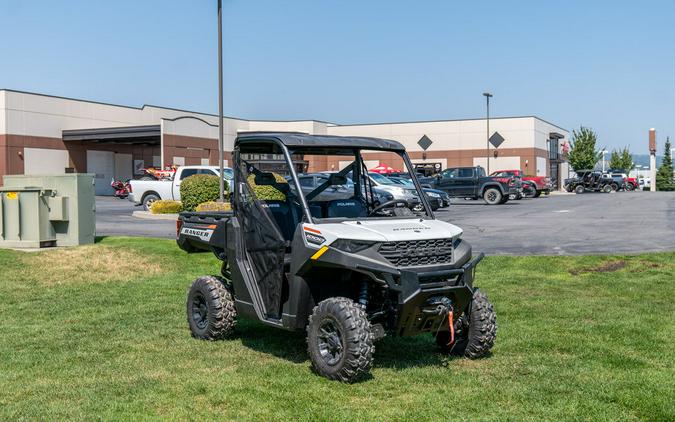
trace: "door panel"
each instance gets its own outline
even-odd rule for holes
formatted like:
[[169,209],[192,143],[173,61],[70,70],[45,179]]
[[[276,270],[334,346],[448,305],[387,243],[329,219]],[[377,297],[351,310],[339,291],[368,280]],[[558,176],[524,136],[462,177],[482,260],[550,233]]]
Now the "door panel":
[[114,191],[110,185],[114,175],[115,165],[114,152],[108,151],[103,151],[87,150],[87,172],[95,175],[95,195],[105,195],[110,196],[114,194]]
[[121,180],[125,181],[133,178],[133,160],[131,154],[126,154],[116,153],[114,157],[115,172],[114,176],[116,180]]

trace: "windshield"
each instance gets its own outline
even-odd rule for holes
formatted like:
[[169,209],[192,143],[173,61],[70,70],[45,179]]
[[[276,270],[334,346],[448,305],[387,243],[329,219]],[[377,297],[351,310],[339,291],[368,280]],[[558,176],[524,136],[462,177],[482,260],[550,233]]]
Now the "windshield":
[[[295,149],[290,151],[293,156],[311,156],[312,160],[325,165],[331,170],[312,173],[297,173],[298,181],[312,218],[317,223],[339,219],[387,218],[408,217],[430,217],[431,213],[427,208],[424,197],[410,179],[393,180],[381,174],[367,171],[378,166],[388,166],[400,173],[407,171],[412,173],[411,169],[407,168],[406,157],[396,152],[343,149],[331,149],[323,156],[314,148],[306,151]],[[291,190],[295,191],[295,186],[290,186]]]
[[370,176],[376,183],[386,185],[393,185],[397,184],[397,183],[389,179],[385,176],[378,173],[370,172],[372,173],[369,173]]

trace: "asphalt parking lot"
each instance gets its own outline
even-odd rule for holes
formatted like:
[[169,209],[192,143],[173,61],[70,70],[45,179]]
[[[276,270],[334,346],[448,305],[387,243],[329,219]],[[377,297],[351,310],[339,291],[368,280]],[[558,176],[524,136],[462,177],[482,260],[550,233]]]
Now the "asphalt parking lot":
[[[456,200],[449,208],[436,212],[438,218],[455,224],[464,230],[464,238],[473,245],[475,251],[481,251],[491,255],[522,255],[615,254],[675,250],[675,194],[663,192],[620,192],[611,194],[589,193],[580,195],[570,194],[559,194],[533,199],[524,199],[497,206],[487,206],[481,201]],[[97,210],[97,234],[171,238],[175,238],[175,225],[174,221],[141,219],[131,216],[132,210],[139,210],[128,201],[107,197],[98,197],[96,202]]]

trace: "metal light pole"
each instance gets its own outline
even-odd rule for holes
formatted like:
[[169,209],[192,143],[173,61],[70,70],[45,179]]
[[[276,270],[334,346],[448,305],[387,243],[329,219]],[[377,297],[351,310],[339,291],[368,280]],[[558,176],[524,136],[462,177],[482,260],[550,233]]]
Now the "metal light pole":
[[490,167],[489,162],[490,158],[489,145],[490,132],[489,123],[489,108],[490,98],[494,96],[488,92],[483,93],[483,94],[486,98],[486,106],[487,114],[486,123],[487,127],[486,148],[487,173],[488,176],[490,173]]
[[224,179],[223,156],[224,143],[223,126],[223,82],[222,77],[223,73],[222,66],[222,0],[218,0],[217,3],[218,41],[218,88],[219,118],[218,126],[219,130],[218,148],[219,170],[219,201],[224,203]]

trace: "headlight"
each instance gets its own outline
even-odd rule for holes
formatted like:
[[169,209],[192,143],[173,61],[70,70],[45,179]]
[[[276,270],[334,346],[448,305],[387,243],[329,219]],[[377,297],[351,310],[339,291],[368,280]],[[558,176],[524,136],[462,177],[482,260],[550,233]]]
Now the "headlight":
[[359,240],[345,239],[338,239],[330,245],[342,251],[350,253],[356,253],[367,249],[377,243],[377,242]]
[[427,192],[427,195],[434,198],[440,198],[441,196],[439,194],[431,192]]

